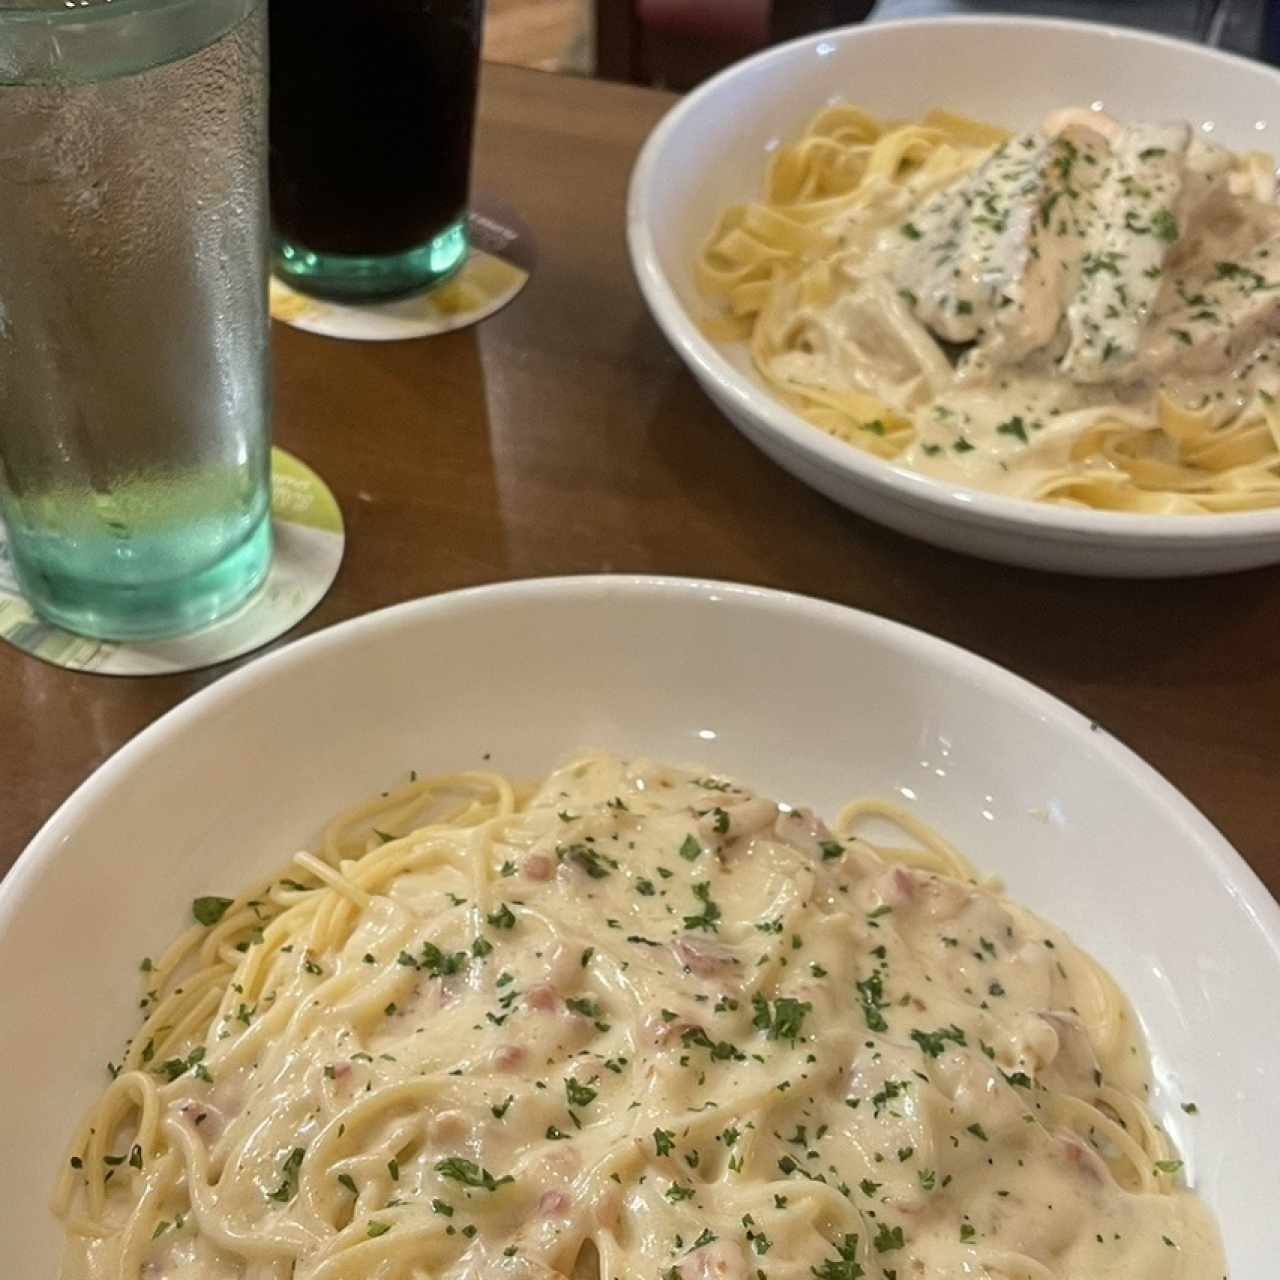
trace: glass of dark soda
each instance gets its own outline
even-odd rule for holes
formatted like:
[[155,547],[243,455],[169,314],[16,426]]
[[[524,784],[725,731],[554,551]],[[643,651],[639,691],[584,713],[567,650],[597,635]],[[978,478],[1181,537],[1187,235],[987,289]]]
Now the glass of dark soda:
[[270,186],[275,272],[297,289],[325,297],[354,299],[392,296],[428,288],[452,275],[468,256],[467,205],[484,0],[270,0]]

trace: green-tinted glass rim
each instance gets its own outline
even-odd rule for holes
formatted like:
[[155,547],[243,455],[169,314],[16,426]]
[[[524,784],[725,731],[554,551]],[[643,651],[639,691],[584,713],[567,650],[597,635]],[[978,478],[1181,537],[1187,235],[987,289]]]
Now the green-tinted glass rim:
[[186,8],[197,8],[209,4],[211,0],[94,0],[88,5],[75,4],[69,8],[64,0],[50,0],[48,7],[10,7],[0,0],[0,27],[15,25],[86,25],[110,21],[147,12],[168,14]]

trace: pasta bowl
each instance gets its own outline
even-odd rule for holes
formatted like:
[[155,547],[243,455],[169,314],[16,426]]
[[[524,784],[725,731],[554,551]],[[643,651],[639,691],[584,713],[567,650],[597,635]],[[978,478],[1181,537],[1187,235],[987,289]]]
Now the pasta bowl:
[[1102,728],[1004,669],[892,622],[801,597],[727,584],[658,578],[585,577],[487,587],[400,605],[287,646],[210,686],[144,731],[103,766],[52,816],[0,888],[0,1035],[3,1039],[0,1188],[9,1276],[55,1276],[61,1235],[47,1200],[77,1117],[108,1081],[104,1068],[139,1024],[140,966],[191,920],[193,899],[234,892],[314,844],[327,817],[407,776],[482,767],[532,781],[580,750],[615,750],[739,777],[770,794],[832,814],[857,793],[891,798],[941,831],[981,869],[1004,877],[1012,896],[1063,927],[1112,972],[1131,999],[1154,1053],[1153,1109],[1186,1160],[1186,1177],[1219,1216],[1235,1280],[1260,1280],[1273,1274],[1270,1225],[1277,1183],[1269,1136],[1280,1124],[1280,1063],[1266,1049],[1280,1038],[1280,909],[1244,863],[1190,803]]
[[890,119],[916,119],[938,107],[1015,129],[1030,127],[1064,104],[1096,105],[1125,120],[1190,119],[1205,137],[1238,151],[1280,149],[1280,74],[1261,64],[1167,38],[1096,24],[998,17],[968,17],[857,26],[797,40],[733,66],[675,105],[647,141],[632,175],[628,208],[629,249],[640,288],[660,328],[711,399],[749,440],[792,474],[853,511],[908,535],[979,557],[1042,569],[1101,576],[1153,577],[1210,574],[1280,561],[1280,509],[1213,514],[1154,515],[1080,508],[1011,498],[923,475],[875,457],[823,433],[776,398],[756,374],[745,342],[713,342],[699,322],[710,313],[695,286],[695,259],[722,209],[755,197],[770,156],[781,144],[798,136],[820,108],[845,101]]

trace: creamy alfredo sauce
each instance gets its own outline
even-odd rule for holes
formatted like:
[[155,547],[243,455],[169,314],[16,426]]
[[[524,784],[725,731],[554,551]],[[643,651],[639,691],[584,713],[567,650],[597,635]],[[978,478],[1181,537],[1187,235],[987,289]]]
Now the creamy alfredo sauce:
[[835,835],[811,812],[778,805],[730,781],[601,756],[553,775],[524,813],[455,835],[355,911],[348,941],[331,952],[296,942],[276,955],[263,996],[192,1037],[196,1058],[141,1067],[155,1094],[162,1142],[133,1159],[124,1133],[98,1235],[70,1234],[64,1280],[318,1280],[577,1275],[675,1280],[832,1280],[987,1277],[997,1280],[1217,1280],[1224,1270],[1213,1221],[1175,1171],[1128,1170],[1104,1134],[1109,1099],[1144,1098],[1146,1060],[1130,1010],[1065,934],[988,889],[882,859],[867,843]]
[[917,198],[910,184],[865,208],[841,235],[846,292],[808,318],[834,338],[779,357],[776,367],[784,380],[825,390],[861,384],[917,424],[917,440],[897,461],[926,473],[1001,492],[1030,497],[1071,462],[1072,445],[1101,417],[1154,427],[1160,389],[1191,406],[1237,411],[1280,389],[1280,219],[1272,167],[1262,156],[1238,157],[1201,139],[1188,125],[1123,125],[1098,112],[1068,109],[1051,115],[1040,128],[1011,139],[942,190]]

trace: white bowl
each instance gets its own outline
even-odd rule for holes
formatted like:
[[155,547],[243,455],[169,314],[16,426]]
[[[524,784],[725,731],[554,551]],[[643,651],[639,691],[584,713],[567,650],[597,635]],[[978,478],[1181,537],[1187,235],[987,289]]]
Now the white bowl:
[[[1253,874],[1198,812],[1130,752],[1076,712],[994,665],[903,626],[810,599],[750,588],[668,579],[590,577],[509,584],[413,602],[339,626],[265,657],[198,694],[127,744],[54,814],[0,889],[0,1098],[0,1200],[8,1277],[52,1277],[60,1238],[45,1201],[74,1118],[106,1081],[103,1066],[137,1024],[138,959],[155,953],[182,926],[194,895],[229,892],[284,861],[333,812],[405,775],[481,764],[533,778],[579,748],[599,747],[705,765],[830,813],[855,792],[894,795],[949,835],[981,866],[1005,876],[1014,895],[1062,925],[1114,972],[1133,999],[1153,1044],[1158,1108],[1186,1157],[1190,1178],[1216,1209],[1224,1228],[1233,1280],[1274,1276],[1275,1134],[1280,1119],[1280,911]],[[1176,1105],[1185,1099],[1199,1104],[1194,1118]]]
[[629,248],[641,289],[660,327],[713,401],[748,438],[788,471],[838,502],[882,524],[941,546],[1008,563],[1092,575],[1156,577],[1222,572],[1280,561],[1280,510],[1215,516],[1150,516],[1057,508],[946,484],[889,464],[824,435],[780,403],[755,377],[745,345],[721,346],[705,338],[692,318],[699,313],[692,269],[698,251],[722,208],[757,196],[770,150],[799,134],[815,112],[830,101],[845,100],[890,117],[917,117],[937,105],[1012,127],[1029,127],[1055,106],[1096,102],[1124,119],[1190,118],[1231,148],[1280,150],[1280,74],[1264,65],[1167,38],[1088,23],[990,17],[913,21],[852,27],[794,41],[737,64],[683,99],[658,125],[642,152],[631,181],[628,211]]

